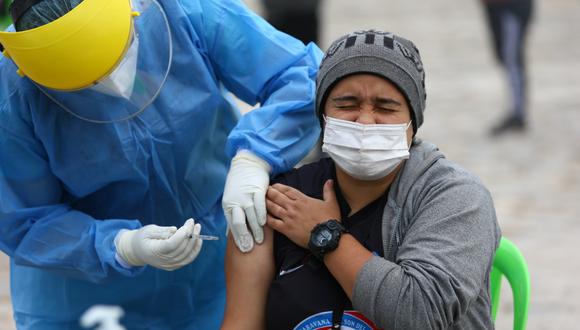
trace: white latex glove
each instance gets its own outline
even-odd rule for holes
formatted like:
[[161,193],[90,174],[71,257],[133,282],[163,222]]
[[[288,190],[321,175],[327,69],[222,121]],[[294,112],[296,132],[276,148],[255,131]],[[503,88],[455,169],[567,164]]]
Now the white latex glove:
[[[226,181],[222,203],[225,215],[234,240],[241,252],[248,252],[254,247],[254,239],[258,244],[263,242],[264,236],[262,227],[266,222],[266,214],[265,197],[269,182],[269,176],[270,168],[269,164],[249,151],[245,150],[240,150],[232,160],[230,169]],[[249,233],[247,223],[254,237]]]
[[202,240],[198,238],[201,228],[200,224],[194,224],[194,219],[188,219],[182,227],[178,229],[175,227],[165,227],[154,225],[148,225],[136,230],[125,230],[120,232],[115,239],[115,244],[118,256],[129,265],[134,266],[142,266],[146,264],[162,269],[171,271],[182,267],[190,263],[196,258],[200,251],[202,246]]

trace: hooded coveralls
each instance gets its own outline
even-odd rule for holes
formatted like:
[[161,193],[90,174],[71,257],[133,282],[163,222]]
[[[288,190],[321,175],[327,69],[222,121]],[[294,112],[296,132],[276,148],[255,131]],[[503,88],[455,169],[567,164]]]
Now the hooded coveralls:
[[[288,170],[304,156],[319,135],[319,126],[313,110],[314,78],[322,53],[313,45],[307,46],[276,31],[238,1],[214,0],[159,0],[169,20],[173,43],[173,59],[168,79],[156,100],[139,115],[129,120],[106,124],[90,123],[72,116],[53,102],[28,79],[19,77],[13,62],[0,56],[0,248],[11,258],[11,290],[15,321],[19,329],[75,329],[81,314],[94,304],[120,305],[125,311],[123,322],[128,329],[217,329],[221,321],[225,296],[223,264],[226,225],[221,206],[221,196],[230,159],[239,149],[247,149],[269,162],[275,174]],[[202,234],[219,235],[220,241],[206,241],[200,254],[192,264],[172,272],[146,267],[125,268],[115,260],[114,238],[121,229],[135,229],[148,224],[180,227],[189,216],[202,224]],[[226,89],[249,104],[261,103],[261,107],[240,118],[239,112],[226,93]],[[105,111],[113,105],[87,101],[83,111]],[[155,52],[155,42],[142,37],[140,51]],[[141,22],[145,30],[158,28]]]

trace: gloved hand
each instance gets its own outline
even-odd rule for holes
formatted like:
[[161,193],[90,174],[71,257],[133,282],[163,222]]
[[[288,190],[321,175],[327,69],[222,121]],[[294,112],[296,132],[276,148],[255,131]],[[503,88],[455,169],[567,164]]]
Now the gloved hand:
[[198,238],[201,228],[200,224],[194,224],[194,219],[188,219],[181,228],[152,225],[148,225],[136,230],[123,230],[115,237],[115,244],[117,251],[117,255],[126,263],[132,266],[142,266],[146,264],[162,269],[170,271],[180,268],[190,263],[196,258],[200,251],[202,246],[202,240]]
[[[232,160],[230,170],[228,174],[223,195],[222,204],[228,224],[235,242],[241,252],[248,252],[254,247],[254,238],[257,243],[262,243],[264,236],[262,227],[266,222],[266,215],[265,196],[269,183],[269,176],[270,168],[269,164],[249,151],[245,150],[240,150]],[[253,235],[253,240],[246,224],[246,219]]]

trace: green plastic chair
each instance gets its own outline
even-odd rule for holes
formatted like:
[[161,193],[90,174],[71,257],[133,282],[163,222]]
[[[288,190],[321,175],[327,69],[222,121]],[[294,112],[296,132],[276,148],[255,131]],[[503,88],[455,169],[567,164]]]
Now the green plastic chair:
[[502,237],[494,258],[492,269],[490,276],[491,285],[492,317],[495,322],[499,304],[502,275],[506,277],[511,287],[512,291],[514,306],[514,311],[513,330],[524,330],[526,327],[530,295],[530,278],[526,261],[517,246],[505,237]]

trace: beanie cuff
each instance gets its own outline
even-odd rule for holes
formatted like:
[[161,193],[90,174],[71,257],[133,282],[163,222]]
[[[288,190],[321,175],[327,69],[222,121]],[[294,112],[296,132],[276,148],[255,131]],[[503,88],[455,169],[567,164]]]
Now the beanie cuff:
[[[405,97],[411,109],[410,110],[413,121],[413,126],[415,133],[423,121],[422,110],[424,106],[422,97],[419,91],[420,87],[409,72],[404,68],[380,57],[355,55],[344,59],[328,69],[326,75],[320,77],[319,86],[317,90],[316,110],[319,118],[321,118],[324,111],[323,107],[329,92],[335,83],[349,75],[369,73],[377,75],[393,83],[402,93]],[[384,75],[385,71],[389,73],[389,76]]]

